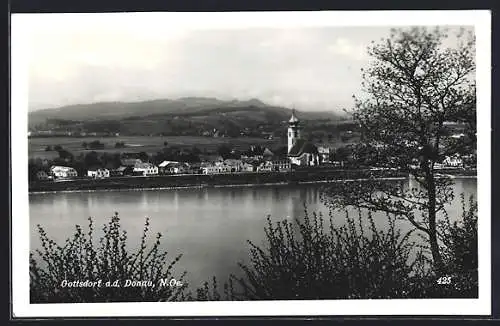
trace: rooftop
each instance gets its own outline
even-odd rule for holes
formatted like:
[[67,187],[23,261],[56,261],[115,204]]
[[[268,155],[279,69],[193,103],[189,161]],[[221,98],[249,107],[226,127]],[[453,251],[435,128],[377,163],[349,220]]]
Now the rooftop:
[[302,139],[298,139],[290,150],[288,154],[290,156],[299,156],[305,153],[318,154],[318,150],[316,146],[313,144]]

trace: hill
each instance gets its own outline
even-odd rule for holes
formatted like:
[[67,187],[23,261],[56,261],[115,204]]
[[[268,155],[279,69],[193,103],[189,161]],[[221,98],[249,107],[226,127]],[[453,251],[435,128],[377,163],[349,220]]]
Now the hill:
[[[216,133],[227,136],[234,137],[245,135],[250,136],[258,136],[278,130],[286,133],[284,126],[291,114],[291,109],[268,105],[257,99],[242,101],[237,100],[225,101],[214,98],[194,97],[185,97],[177,99],[166,99],[137,102],[108,102],[88,104],[81,104],[41,110],[30,112],[28,118],[30,130],[34,131],[45,130],[79,133],[117,133],[131,135],[199,135],[210,136]],[[333,123],[347,119],[344,115],[338,113],[322,112],[305,112],[297,111],[298,117],[305,121],[327,123]],[[316,124],[310,122],[309,127]]]

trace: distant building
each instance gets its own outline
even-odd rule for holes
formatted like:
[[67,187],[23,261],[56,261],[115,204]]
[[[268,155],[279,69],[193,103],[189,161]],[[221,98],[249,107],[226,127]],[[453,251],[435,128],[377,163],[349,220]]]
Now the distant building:
[[173,164],[177,164],[180,162],[176,161],[170,161],[166,160],[158,164],[159,174],[170,174],[170,168],[172,165]]
[[291,164],[289,159],[276,159],[271,161],[272,165],[272,171],[281,172],[287,172],[291,170]]
[[266,162],[262,162],[258,167],[257,165],[257,172],[272,172],[273,170],[273,163],[270,161],[264,161]]
[[318,151],[320,158],[320,163],[329,163],[331,162],[330,157],[331,153],[331,149],[327,147],[324,147],[320,146],[319,148],[318,146]]
[[38,180],[43,181],[52,179],[52,177],[46,172],[47,171],[41,170],[37,172],[36,176]]
[[87,175],[88,177],[97,178],[109,178],[110,176],[110,170],[109,170],[105,168],[92,168],[87,171]]
[[218,167],[214,165],[216,164],[210,163],[202,163],[201,168],[200,167],[202,174],[214,174],[218,173]]
[[179,162],[169,162],[168,164],[161,167],[160,166],[160,171],[163,171],[164,174],[183,174],[188,172],[188,168],[187,164]]
[[73,168],[64,166],[53,166],[49,169],[51,173],[55,179],[70,179],[78,176],[78,175],[77,171]]
[[462,167],[464,164],[462,158],[461,158],[457,156],[446,156],[442,163],[445,167]]
[[133,171],[134,173],[141,174],[145,176],[156,175],[158,175],[159,170],[158,167],[150,163],[138,163],[134,165]]
[[230,171],[228,172],[241,172],[243,164],[243,161],[238,159],[226,159],[225,161],[224,159],[224,164],[229,167]]
[[110,176],[124,176],[128,174],[131,174],[133,169],[129,167],[124,166],[120,166],[119,168],[113,169],[110,170]]
[[255,170],[255,168],[253,164],[247,162],[243,162],[241,167],[241,171],[244,172],[254,172]]
[[301,138],[300,129],[300,122],[295,115],[295,111],[292,111],[292,116],[288,123],[288,156],[291,163],[296,165],[303,166],[317,166],[320,162],[318,148],[312,143],[308,142]]

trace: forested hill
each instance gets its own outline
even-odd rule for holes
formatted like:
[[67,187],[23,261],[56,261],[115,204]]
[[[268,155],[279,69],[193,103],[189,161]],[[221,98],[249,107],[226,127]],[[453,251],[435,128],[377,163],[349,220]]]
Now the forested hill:
[[[79,132],[101,132],[137,135],[141,134],[190,135],[200,135],[217,132],[222,135],[234,136],[259,134],[276,131],[285,125],[291,114],[291,109],[287,108],[268,105],[256,99],[245,101],[224,101],[212,98],[187,97],[173,100],[167,99],[138,102],[111,102],[75,105],[29,112],[29,126],[31,131],[44,130]],[[334,123],[347,119],[345,115],[339,112],[307,112],[297,111],[297,115],[302,120],[325,124]]]

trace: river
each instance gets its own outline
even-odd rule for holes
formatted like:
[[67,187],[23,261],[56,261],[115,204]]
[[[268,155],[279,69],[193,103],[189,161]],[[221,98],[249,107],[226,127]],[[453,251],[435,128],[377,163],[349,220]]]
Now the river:
[[[163,233],[162,247],[168,250],[170,259],[181,252],[183,256],[176,266],[177,272],[187,271],[187,280],[193,289],[215,276],[225,280],[230,273],[240,274],[237,262],[247,262],[249,247],[245,240],[250,240],[259,245],[264,242],[264,230],[267,214],[276,219],[286,218],[290,220],[304,216],[304,204],[309,212],[321,212],[328,215],[327,208],[320,202],[320,191],[322,186],[315,184],[291,186],[268,186],[138,191],[117,191],[29,194],[30,206],[31,250],[39,248],[40,244],[36,227],[39,223],[55,241],[61,243],[74,232],[76,224],[87,227],[89,216],[93,216],[97,229],[109,220],[115,211],[119,213],[122,227],[128,231],[129,245],[138,244],[144,225],[145,218],[150,217],[151,241],[157,232]],[[461,210],[459,194],[463,192],[467,196],[477,196],[476,178],[456,178],[453,187],[455,194],[455,199],[448,208],[450,217],[456,218]],[[379,227],[384,227],[384,217],[380,216],[376,219]],[[407,222],[401,221],[399,227],[403,230],[410,228]],[[336,223],[342,223],[342,215]]]

